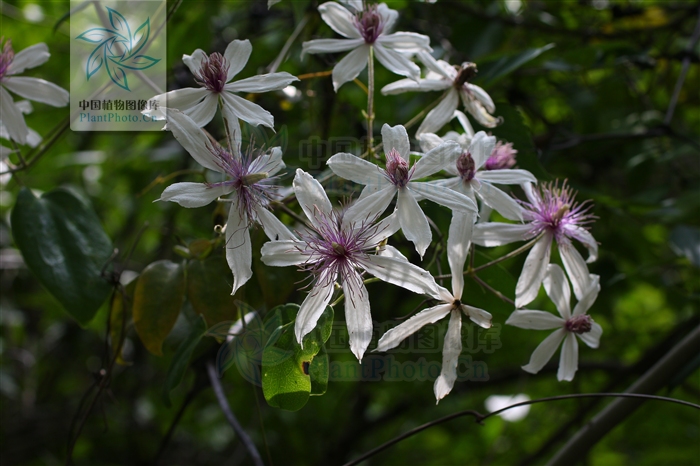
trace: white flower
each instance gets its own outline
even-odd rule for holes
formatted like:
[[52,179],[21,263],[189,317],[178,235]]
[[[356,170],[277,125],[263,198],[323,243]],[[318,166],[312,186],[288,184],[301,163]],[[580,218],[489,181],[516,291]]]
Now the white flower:
[[46,62],[50,56],[47,45],[43,43],[36,44],[21,51],[15,55],[10,40],[6,40],[0,54],[0,115],[10,139],[25,145],[28,141],[29,130],[24,120],[21,109],[16,106],[8,90],[13,92],[27,99],[48,104],[57,107],[68,105],[69,95],[67,91],[54,84],[42,79],[15,76],[26,69],[33,68]]
[[361,1],[348,2],[354,13],[337,3],[329,2],[320,5],[318,9],[324,21],[336,32],[347,39],[320,39],[304,42],[302,54],[333,53],[351,51],[334,67],[332,76],[334,88],[336,92],[341,85],[356,78],[367,65],[371,46],[378,61],[390,71],[394,73],[416,79],[420,77],[420,69],[408,59],[407,54],[413,54],[423,51],[427,52],[431,51],[429,38],[424,35],[406,32],[389,33],[398,18],[398,12],[388,8],[386,4],[361,6]]
[[[186,88],[168,92],[154,97],[149,100],[156,100],[159,107],[179,109],[192,119],[201,128],[211,121],[215,114],[218,103],[229,110],[230,115],[254,125],[262,125],[273,128],[274,120],[271,114],[258,105],[236,95],[232,92],[259,93],[282,89],[298,79],[287,72],[272,73],[230,82],[246,65],[252,52],[252,46],[248,40],[233,40],[227,47],[224,54],[214,53],[209,56],[200,49],[195,50],[191,56],[183,55],[183,61],[193,74],[201,88]],[[149,109],[141,113],[163,118],[161,110]]]
[[347,217],[353,220],[375,217],[383,212],[398,193],[398,199],[396,208],[401,228],[406,238],[414,243],[418,253],[423,256],[432,239],[432,235],[428,221],[417,201],[417,196],[425,198],[456,211],[465,213],[476,212],[476,204],[466,196],[446,187],[436,184],[412,181],[432,175],[455,163],[462,151],[457,143],[450,141],[436,147],[420,158],[413,166],[409,168],[410,145],[408,135],[404,127],[400,125],[392,127],[385,124],[382,129],[382,136],[386,159],[386,170],[349,153],[339,153],[330,158],[327,164],[336,175],[360,184],[367,185],[357,203],[348,210]]
[[[430,273],[408,262],[405,258],[392,255],[372,255],[380,243],[398,229],[396,213],[376,223],[376,216],[360,222],[349,222],[342,213],[334,212],[330,202],[321,184],[306,172],[298,168],[293,184],[297,200],[309,220],[312,231],[301,234],[301,240],[273,241],[264,244],[262,250],[262,261],[268,266],[290,266],[297,265],[311,272],[314,278],[312,289],[302,303],[296,318],[295,333],[298,342],[302,343],[303,337],[313,329],[332,297],[336,280],[340,280],[345,298],[345,313],[352,351],[360,361],[372,338],[372,322],[368,295],[361,273],[366,272],[382,280],[402,287],[412,292],[435,295],[437,285]],[[395,250],[390,246],[385,246],[389,251]]]
[[464,281],[463,270],[469,249],[469,243],[462,241],[466,234],[459,229],[464,228],[465,222],[453,222],[450,228],[447,248],[448,252],[448,259],[452,276],[452,293],[439,285],[433,297],[441,301],[439,305],[423,310],[403,323],[386,332],[380,339],[377,348],[373,351],[386,351],[397,346],[406,338],[418,331],[425,325],[434,323],[450,314],[450,318],[447,332],[445,336],[443,348],[443,360],[441,373],[434,383],[434,392],[438,402],[448,394],[452,389],[457,376],[458,359],[462,349],[461,333],[462,317],[462,312],[478,325],[484,328],[491,328],[492,315],[484,310],[464,304],[462,300]]
[[[488,411],[492,413],[516,404],[530,401],[530,397],[525,394],[519,394],[515,395],[492,395],[487,398],[484,403]],[[509,409],[499,414],[498,415],[508,422],[516,422],[526,417],[530,409],[530,404]]]
[[556,241],[561,258],[574,290],[575,296],[580,300],[588,287],[589,273],[586,263],[570,240],[575,239],[583,244],[589,251],[588,263],[597,259],[598,245],[586,226],[591,223],[595,217],[589,212],[591,206],[587,201],[580,204],[575,202],[576,193],[567,186],[565,181],[561,187],[556,183],[545,184],[536,189],[529,183],[522,185],[529,202],[521,202],[523,209],[523,219],[528,223],[515,225],[495,222],[475,224],[472,241],[476,244],[488,247],[498,246],[517,241],[523,241],[542,235],[529,252],[517,283],[515,304],[518,308],[523,307],[535,299],[550,262],[551,244]]
[[251,278],[252,249],[248,227],[253,222],[260,223],[269,239],[293,239],[293,235],[268,209],[268,203],[275,195],[274,176],[284,165],[280,148],[275,146],[269,152],[254,158],[248,154],[242,155],[236,142],[227,150],[210,140],[191,118],[180,111],[169,109],[167,114],[168,122],[174,136],[198,163],[206,168],[225,175],[227,180],[215,183],[204,183],[184,182],[172,184],[165,189],[159,200],[175,202],[184,207],[192,208],[204,206],[222,196],[230,195],[231,204],[226,229],[226,257],[234,278],[232,295]]
[[[528,171],[520,169],[499,169],[487,170],[486,164],[493,152],[496,144],[496,138],[481,131],[465,144],[465,139],[462,135],[455,141],[460,143],[462,152],[456,162],[444,170],[454,177],[432,182],[452,189],[467,196],[475,202],[477,197],[485,204],[495,210],[508,219],[523,221],[522,207],[510,196],[498,188],[494,184],[514,185],[537,182],[536,178]],[[429,151],[448,140],[454,140],[456,133],[450,132],[443,139],[432,133],[421,134],[420,146],[425,151]]]
[[472,63],[463,63],[461,67],[456,68],[441,60],[436,60],[428,53],[418,53],[418,58],[426,65],[428,72],[425,78],[415,81],[403,79],[385,86],[381,91],[383,95],[392,95],[409,91],[434,91],[449,90],[438,105],[432,110],[427,115],[416,132],[418,138],[422,133],[435,133],[456,116],[455,111],[458,108],[460,97],[466,111],[472,115],[482,126],[490,128],[497,126],[502,120],[491,115],[495,110],[495,106],[490,96],[480,87],[468,82],[476,73],[476,65]]
[[[26,128],[28,129],[26,141],[25,143],[31,147],[36,147],[42,141],[42,137],[34,130],[31,128]],[[31,103],[28,101],[25,100],[14,103],[15,107],[23,114],[27,114],[31,113],[33,109]],[[12,139],[10,135],[7,127],[1,119],[0,122],[0,138],[11,140]]]
[[550,264],[547,268],[547,274],[544,280],[545,290],[556,306],[561,318],[548,312],[535,310],[517,310],[511,314],[506,323],[520,328],[541,330],[556,329],[534,351],[529,362],[523,369],[534,374],[540,371],[551,358],[561,342],[564,342],[561,353],[557,377],[559,381],[565,380],[569,381],[573,380],[578,367],[578,345],[575,335],[592,348],[597,348],[602,334],[602,327],[593,321],[586,313],[595,301],[600,289],[598,275],[590,275],[587,288],[581,296],[572,313],[570,309],[570,287],[562,269],[557,264]]

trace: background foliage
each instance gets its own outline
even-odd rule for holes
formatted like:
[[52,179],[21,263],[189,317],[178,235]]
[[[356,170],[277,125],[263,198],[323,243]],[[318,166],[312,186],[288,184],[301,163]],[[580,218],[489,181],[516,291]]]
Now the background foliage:
[[[490,93],[506,123],[492,133],[515,143],[521,165],[544,179],[567,178],[582,199],[593,199],[598,219],[591,232],[601,244],[600,258],[590,269],[601,276],[602,291],[590,314],[604,327],[600,350],[582,349],[579,373],[572,383],[556,382],[556,360],[535,377],[520,370],[543,334],[502,326],[492,329],[493,351],[474,351],[472,359],[487,363],[489,381],[458,382],[451,394],[435,407],[431,380],[407,382],[331,381],[324,396],[311,397],[303,409],[292,413],[267,406],[260,392],[231,367],[222,379],[233,411],[258,446],[266,462],[277,464],[340,464],[420,424],[463,409],[483,410],[488,395],[525,393],[532,398],[578,392],[623,391],[697,323],[700,292],[700,111],[698,47],[688,48],[699,18],[697,2],[585,0],[577,2],[438,1],[434,4],[408,1],[389,2],[401,12],[398,29],[429,34],[434,48],[455,63],[474,60],[481,71],[476,82]],[[169,133],[68,132],[31,168],[4,180],[0,201],[1,290],[0,393],[2,400],[2,457],[4,464],[57,464],[65,461],[70,424],[82,420],[81,397],[103,376],[108,299],[84,330],[26,267],[18,250],[23,239],[10,235],[10,210],[22,203],[29,187],[37,194],[63,185],[78,192],[92,207],[112,244],[121,251],[113,266],[131,278],[158,260],[161,267],[197,269],[199,259],[182,259],[173,247],[213,238],[213,225],[221,223],[220,205],[188,210],[171,203],[153,203],[167,184],[162,177],[197,166]],[[123,359],[113,371],[109,388],[96,402],[72,453],[76,464],[238,464],[250,461],[217,405],[205,375],[204,362],[214,359],[219,345],[209,337],[192,349],[192,364],[170,395],[171,405],[163,398],[164,384],[177,385],[169,367],[180,344],[202,329],[196,306],[217,310],[215,321],[239,316],[229,297],[213,304],[206,286],[225,290],[232,280],[224,268],[210,280],[188,285],[186,302],[158,357],[146,351],[127,315]],[[280,69],[296,75],[331,70],[337,55],[300,56],[302,40],[335,36],[316,13],[317,2],[284,0],[268,11],[265,1],[182,1],[168,28],[169,90],[195,84],[180,57],[197,49],[222,52],[230,39],[250,39],[255,50],[241,77],[265,71],[303,17],[309,20]],[[395,446],[371,460],[371,464],[486,464],[541,463],[608,401],[581,400],[535,405],[524,420],[512,423],[493,417],[480,427],[467,417],[434,427]],[[301,95],[293,98],[281,92],[249,96],[274,114],[276,131],[252,130],[256,143],[284,146],[288,185],[296,166],[320,175],[329,156],[364,135],[365,91],[349,82],[335,95],[329,78],[312,78],[296,83]],[[583,459],[593,464],[695,464],[700,456],[700,428],[697,412],[679,406],[649,402],[614,430]],[[16,51],[41,41],[48,44],[52,57],[46,64],[27,73],[68,87],[69,40],[67,22],[53,28],[69,8],[68,2],[2,2],[2,35],[11,38]],[[282,303],[301,302],[298,271],[263,266],[254,254],[254,277],[235,298],[262,313]],[[379,324],[409,313],[421,299],[396,287],[377,283],[368,285],[374,318]],[[439,95],[428,93],[376,97],[376,125],[405,123]],[[668,384],[663,394],[700,403],[700,374],[696,362]],[[470,281],[464,294],[469,303],[490,310],[500,325],[513,309]],[[518,257],[482,277],[498,289],[512,292],[524,258]],[[69,111],[36,104],[26,122],[44,135]],[[555,43],[554,47],[513,70],[512,56]],[[440,353],[395,353],[398,361],[439,360]],[[669,107],[685,58],[691,64],[672,112]],[[434,208],[431,215],[446,233],[450,214]],[[398,78],[378,66],[377,88]],[[330,361],[355,361],[347,349],[330,353]],[[184,411],[168,444],[162,441],[182,406]],[[502,248],[475,257],[478,265],[511,248]],[[346,193],[345,186],[333,181],[330,193]],[[397,245],[408,255],[412,250],[399,234]],[[220,261],[222,250],[215,247],[207,261]],[[254,230],[253,243],[261,246],[265,235]],[[343,325],[337,325],[335,338],[342,340]],[[432,330],[441,339],[445,325],[438,326]],[[128,261],[125,253],[136,244]]]

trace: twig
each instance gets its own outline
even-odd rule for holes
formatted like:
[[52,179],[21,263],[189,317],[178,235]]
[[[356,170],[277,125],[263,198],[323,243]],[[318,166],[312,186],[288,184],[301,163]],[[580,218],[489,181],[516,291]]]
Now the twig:
[[285,43],[279,54],[273,62],[268,68],[268,72],[272,73],[276,72],[279,67],[284,60],[291,47],[307,23],[309,19],[309,14],[305,14],[292,33]]
[[[481,424],[488,418],[517,407],[552,401],[556,401],[579,398],[596,398],[607,397],[630,398],[645,399],[669,402],[686,406],[700,410],[700,405],[677,399],[665,397],[633,393],[587,393],[583,394],[575,394],[550,397],[526,401],[514,404],[488,414],[483,414],[474,410],[469,410],[461,411],[427,423],[413,429],[399,436],[398,436],[355,459],[345,464],[344,466],[354,466],[401,441],[433,426],[446,422],[459,417],[470,415],[474,417],[477,423]],[[568,464],[572,464],[576,461],[574,461]]]
[[683,60],[681,70],[674,89],[673,94],[664,119],[664,125],[670,125],[678,100],[683,84],[690,66],[691,58],[691,54],[700,37],[700,7],[698,10],[698,19],[693,34],[686,50],[687,54]]
[[246,448],[256,466],[263,466],[264,464],[259,453],[252,440],[239,423],[233,413],[229,405],[218,377],[215,367],[211,362],[207,362],[206,366],[209,379],[219,404],[227,420]]

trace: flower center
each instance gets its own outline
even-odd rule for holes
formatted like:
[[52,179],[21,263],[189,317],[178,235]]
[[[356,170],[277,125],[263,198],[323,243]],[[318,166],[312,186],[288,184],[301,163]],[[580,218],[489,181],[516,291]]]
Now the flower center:
[[[11,40],[8,39],[4,44],[0,53],[0,81],[6,75],[14,58],[14,52],[12,47]],[[4,41],[4,37],[0,37],[0,45]]]
[[410,171],[407,163],[393,147],[389,152],[385,153],[386,161],[386,171],[391,182],[398,187],[405,187],[410,178]]
[[333,251],[337,254],[337,256],[341,257],[346,255],[347,251],[345,246],[336,242],[331,242],[331,247]]
[[567,331],[579,334],[590,332],[592,327],[592,320],[589,316],[584,314],[572,317],[567,320],[564,325]]
[[516,155],[518,151],[513,149],[512,143],[504,144],[499,140],[484,166],[485,170],[492,170],[512,168],[516,163]]
[[460,156],[457,161],[457,169],[461,178],[466,182],[470,181],[474,178],[476,170],[475,163],[470,153],[468,152],[463,152]]
[[377,5],[366,5],[365,8],[357,13],[354,19],[356,26],[367,44],[373,44],[382,33],[384,28],[384,22],[378,10]]
[[460,309],[462,304],[460,299],[455,299],[452,304],[453,304],[453,308],[458,309]]
[[458,74],[454,82],[455,87],[459,89],[460,88],[477,74],[477,67],[475,63],[469,62],[464,62],[458,71]]
[[211,91],[217,93],[222,92],[226,83],[229,67],[227,60],[219,53],[216,52],[203,59],[199,72],[195,74],[195,79],[197,83]]

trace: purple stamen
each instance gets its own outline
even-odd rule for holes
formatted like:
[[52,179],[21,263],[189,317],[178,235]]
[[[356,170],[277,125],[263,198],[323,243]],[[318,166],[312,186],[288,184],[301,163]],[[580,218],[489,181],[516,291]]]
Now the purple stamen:
[[195,79],[197,83],[209,90],[216,93],[222,92],[226,83],[229,67],[230,66],[226,59],[220,54],[216,52],[205,58],[202,61],[201,67],[198,73],[195,74]]
[[467,182],[471,181],[474,177],[476,172],[476,165],[469,151],[462,153],[458,159],[456,164],[459,174],[463,181]]
[[592,327],[592,320],[589,316],[584,314],[585,315],[580,315],[569,318],[565,323],[564,326],[567,331],[579,334],[590,332]]
[[409,170],[408,164],[401,156],[396,149],[392,148],[389,152],[385,153],[386,161],[386,169],[387,179],[399,188],[405,187],[411,177],[413,170]]
[[[9,39],[5,41],[0,54],[0,80],[2,80],[7,73],[13,61],[14,57],[14,52],[12,46],[11,40]],[[0,37],[0,44],[2,44],[4,40],[4,37]]]
[[367,44],[373,44],[382,33],[385,25],[376,5],[366,5],[362,11],[357,12],[354,21],[357,28]]
[[533,190],[534,203],[519,201],[524,208],[523,218],[527,221],[531,221],[532,233],[535,237],[545,230],[553,235],[559,244],[568,244],[570,238],[574,236],[576,227],[586,228],[596,217],[589,212],[593,205],[588,201],[579,204],[575,202],[576,192],[567,186],[565,180],[560,188],[558,182],[548,183],[541,186],[539,190]]
[[513,148],[513,143],[508,143],[504,144],[499,140],[483,167],[487,170],[492,170],[512,168],[516,163],[516,155],[518,151]]

